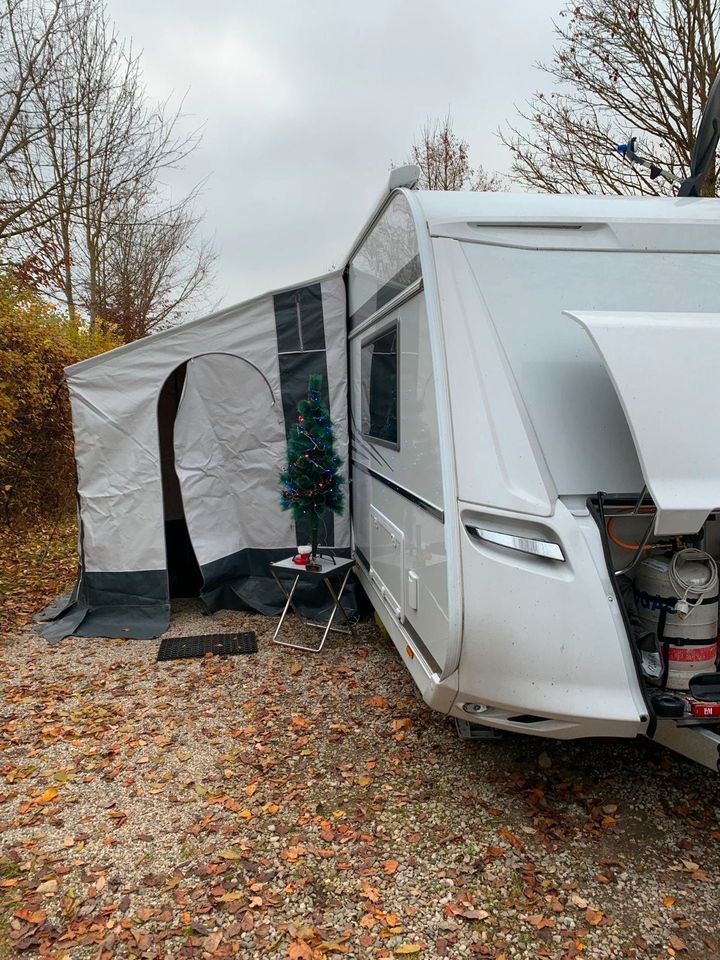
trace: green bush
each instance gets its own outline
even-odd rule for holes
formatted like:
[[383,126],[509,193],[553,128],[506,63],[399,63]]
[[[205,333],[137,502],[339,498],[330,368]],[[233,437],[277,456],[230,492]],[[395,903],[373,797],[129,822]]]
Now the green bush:
[[72,322],[33,290],[19,286],[11,276],[0,275],[0,502],[6,524],[28,521],[72,510],[75,493],[75,474],[69,400],[63,377],[64,367],[119,345],[109,334],[92,333],[83,325]]

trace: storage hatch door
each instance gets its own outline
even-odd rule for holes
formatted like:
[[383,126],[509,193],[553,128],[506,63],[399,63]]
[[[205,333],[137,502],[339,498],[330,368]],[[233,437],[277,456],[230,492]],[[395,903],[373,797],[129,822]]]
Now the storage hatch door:
[[720,507],[720,313],[564,311],[585,329],[604,363],[624,410],[649,492],[657,508],[655,532],[658,536],[697,532],[711,511]]
[[404,584],[405,580],[404,545],[404,533],[375,507],[371,505],[370,510],[370,575],[371,579],[394,614],[400,621],[404,621]]

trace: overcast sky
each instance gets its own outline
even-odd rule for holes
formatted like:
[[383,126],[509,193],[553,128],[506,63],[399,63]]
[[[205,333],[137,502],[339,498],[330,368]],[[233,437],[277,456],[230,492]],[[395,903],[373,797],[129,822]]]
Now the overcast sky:
[[203,143],[177,181],[178,189],[204,178],[205,231],[216,240],[219,256],[213,301],[225,305],[317,275],[341,263],[384,186],[391,163],[405,160],[410,143],[426,118],[452,113],[456,132],[470,143],[472,161],[492,170],[507,170],[508,158],[495,131],[543,80],[532,64],[552,56],[552,20],[564,3],[558,0],[290,0],[108,0],[119,31],[143,51],[143,67],[151,97],[187,94],[185,108],[192,121],[205,123]]

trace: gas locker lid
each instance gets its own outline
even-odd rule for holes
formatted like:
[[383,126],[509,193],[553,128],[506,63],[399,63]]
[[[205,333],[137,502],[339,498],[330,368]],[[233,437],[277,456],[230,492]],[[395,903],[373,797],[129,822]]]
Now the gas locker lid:
[[606,367],[628,422],[647,486],[657,508],[655,535],[697,533],[711,511],[720,507],[720,313],[564,311],[588,333]]

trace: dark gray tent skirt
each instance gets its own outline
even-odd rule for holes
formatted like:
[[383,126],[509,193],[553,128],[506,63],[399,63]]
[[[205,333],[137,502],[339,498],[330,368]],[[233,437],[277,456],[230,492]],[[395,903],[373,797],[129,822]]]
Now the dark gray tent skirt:
[[[82,573],[74,591],[60,598],[38,615],[39,623],[35,631],[53,644],[68,636],[147,639],[156,638],[168,629],[170,616],[167,573],[164,569],[133,572]],[[200,597],[211,614],[223,609],[250,610],[273,616],[281,612],[285,601],[269,571],[269,563],[288,557],[293,551],[292,547],[277,549],[245,549],[229,556],[201,566],[203,581]],[[324,586],[300,583],[294,600],[301,613],[309,618],[321,620],[329,614],[332,603]],[[352,615],[358,610],[357,585],[353,582],[348,584],[344,598],[345,609]],[[339,557],[349,557],[349,549],[332,551]]]

